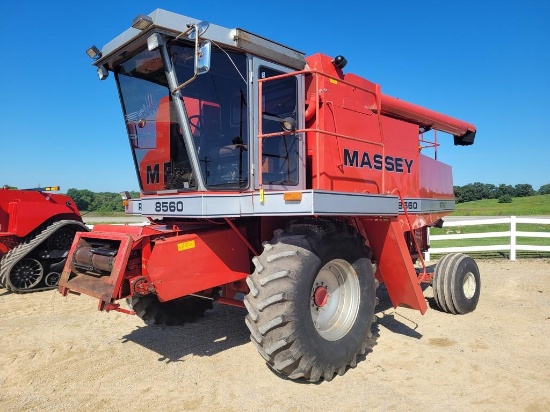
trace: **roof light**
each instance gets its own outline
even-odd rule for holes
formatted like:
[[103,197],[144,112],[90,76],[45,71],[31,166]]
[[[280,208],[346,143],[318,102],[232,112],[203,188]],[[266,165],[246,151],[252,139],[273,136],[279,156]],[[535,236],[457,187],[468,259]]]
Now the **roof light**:
[[95,60],[99,59],[102,55],[101,51],[94,45],[95,46],[92,46],[88,49],[86,51],[87,55],[94,60]]
[[104,65],[100,66],[99,66],[97,70],[99,80],[104,80],[108,77],[109,73],[107,69]]
[[153,21],[151,17],[146,15],[139,15],[133,19],[132,23],[132,27],[139,30],[143,30],[153,25]]

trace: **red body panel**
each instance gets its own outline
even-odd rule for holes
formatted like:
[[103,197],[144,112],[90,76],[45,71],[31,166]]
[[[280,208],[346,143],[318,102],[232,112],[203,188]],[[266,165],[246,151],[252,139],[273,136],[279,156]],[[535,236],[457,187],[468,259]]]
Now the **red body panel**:
[[245,245],[232,230],[225,229],[158,240],[155,244],[146,269],[161,301],[169,300],[238,280],[246,278],[250,270],[248,251]]
[[421,290],[416,272],[412,263],[411,257],[403,235],[403,230],[399,222],[386,220],[363,220],[363,224],[368,234],[368,239],[370,247],[378,264],[378,275],[385,284],[394,307],[403,305],[415,309],[420,310],[423,315],[427,309],[427,305]]
[[[309,105],[316,105],[319,99],[317,110],[309,116],[306,126],[306,137],[307,153],[311,167],[311,188],[343,192],[386,194],[409,198],[429,198],[445,200],[454,200],[451,166],[420,154],[419,125],[399,118],[408,113],[407,119],[437,120],[438,128],[457,132],[476,131],[474,126],[430,110],[395,99],[402,107],[389,97],[382,94],[379,86],[352,74],[344,74],[335,68],[328,56],[318,54],[307,58],[311,70],[320,72],[306,77],[306,93]],[[417,228],[433,223],[446,213],[430,213],[425,215],[412,215],[412,227]],[[386,101],[393,103],[399,110],[383,109]],[[403,230],[409,230],[407,223]]]
[[0,188],[0,257],[20,242],[20,240],[47,221],[53,219],[57,220],[66,219],[82,221],[80,213],[73,201],[70,197],[64,195],[34,190],[16,190]]
[[441,210],[427,211],[380,220],[361,219],[363,232],[378,264],[378,275],[385,283],[394,306],[404,305],[425,312],[427,307],[419,283],[411,255],[420,256],[414,238],[420,241],[418,249],[425,250],[425,238],[420,232],[410,236],[410,246],[405,239],[405,233],[413,229],[425,228],[447,214],[454,199],[451,167],[422,154],[419,139],[420,126],[440,130],[460,136],[476,130],[473,125],[427,109],[382,94],[379,86],[352,74],[344,74],[333,65],[330,57],[319,54],[307,58],[309,67],[313,72],[311,76],[306,76],[306,94],[309,106],[314,106],[315,110],[308,109],[306,116],[306,142],[312,179],[311,188],[333,191],[395,195],[402,199],[437,199]]

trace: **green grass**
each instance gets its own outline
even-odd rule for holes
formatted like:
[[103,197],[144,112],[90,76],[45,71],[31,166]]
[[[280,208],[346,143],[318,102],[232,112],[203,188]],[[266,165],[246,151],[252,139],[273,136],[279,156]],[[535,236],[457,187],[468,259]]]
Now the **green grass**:
[[550,215],[550,194],[546,195],[540,195],[525,197],[513,198],[512,203],[498,203],[498,199],[489,199],[456,204],[456,209],[452,216],[518,216],[541,215]]

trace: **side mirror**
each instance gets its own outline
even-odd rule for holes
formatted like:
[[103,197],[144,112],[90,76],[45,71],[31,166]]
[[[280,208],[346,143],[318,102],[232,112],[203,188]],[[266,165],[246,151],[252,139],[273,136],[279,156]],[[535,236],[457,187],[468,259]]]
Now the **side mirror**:
[[207,40],[199,43],[199,37],[206,31],[209,26],[208,22],[203,21],[196,24],[189,24],[187,30],[175,37],[176,40],[181,37],[186,37],[192,41],[194,38],[195,46],[195,62],[194,73],[192,77],[172,90],[173,93],[183,88],[194,80],[198,75],[206,73],[210,69],[211,47],[211,42]]
[[207,40],[200,43],[196,55],[195,67],[196,66],[195,70],[198,75],[200,75],[208,72],[210,68],[211,52],[211,42]]

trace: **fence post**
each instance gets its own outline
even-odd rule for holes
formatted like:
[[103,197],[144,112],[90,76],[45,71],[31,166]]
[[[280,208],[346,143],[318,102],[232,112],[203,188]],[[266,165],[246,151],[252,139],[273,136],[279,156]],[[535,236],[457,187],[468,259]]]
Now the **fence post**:
[[430,228],[428,225],[427,230],[427,239],[428,249],[425,253],[424,251],[424,260],[425,262],[429,262],[430,260],[430,254],[429,250],[430,242]]
[[510,219],[510,260],[515,262],[516,258],[516,216],[511,216]]

